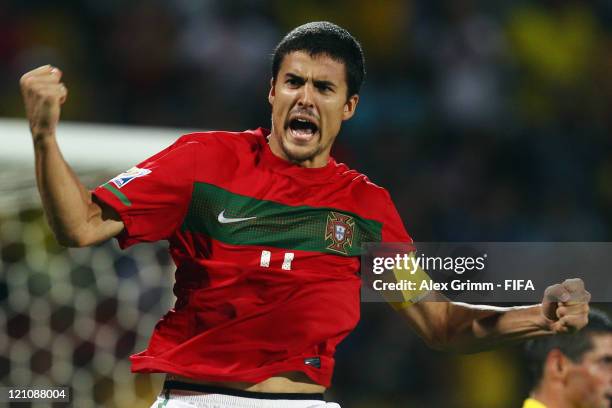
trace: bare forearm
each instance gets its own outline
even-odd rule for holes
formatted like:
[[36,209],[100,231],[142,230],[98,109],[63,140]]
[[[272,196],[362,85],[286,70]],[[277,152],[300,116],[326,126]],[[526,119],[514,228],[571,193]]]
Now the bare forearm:
[[468,352],[478,352],[502,345],[510,344],[531,338],[555,334],[551,327],[551,321],[544,317],[541,304],[529,306],[508,307],[506,308],[480,305],[473,305],[462,303],[448,302],[446,349],[453,351]]
[[51,227],[60,243],[67,246],[83,246],[102,241],[116,235],[122,231],[124,226],[119,217],[109,206],[92,202],[91,194],[80,182],[63,158],[55,137],[55,130],[60,117],[61,107],[67,96],[67,89],[61,81],[62,74],[60,70],[49,65],[45,65],[28,72],[21,77],[20,84],[34,145],[36,178],[44,209]]
[[36,175],[37,183],[44,209],[50,225],[58,240],[62,245],[73,246],[78,246],[82,244],[82,238],[86,232],[87,221],[92,218],[96,207],[92,206],[91,195],[78,179],[65,161],[58,146],[54,135],[35,135],[34,140]]
[[469,353],[486,350],[501,345],[515,342],[535,337],[554,334],[550,327],[551,322],[542,313],[541,305],[513,307],[499,307],[452,302],[439,293],[433,293],[428,300],[419,302],[401,310],[410,325],[429,346],[438,350]]

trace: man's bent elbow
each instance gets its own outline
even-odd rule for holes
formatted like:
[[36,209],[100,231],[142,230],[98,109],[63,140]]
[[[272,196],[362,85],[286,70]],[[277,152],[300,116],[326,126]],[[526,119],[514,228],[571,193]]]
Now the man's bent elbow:
[[88,246],[93,244],[91,239],[85,231],[82,229],[79,231],[72,231],[68,232],[64,231],[62,232],[54,231],[55,238],[59,245],[64,247],[75,248],[79,248]]
[[482,351],[477,346],[477,342],[466,341],[466,339],[458,333],[454,333],[446,324],[441,325],[431,332],[423,339],[428,347],[437,351],[459,354],[467,354]]
[[56,234],[55,237],[58,244],[64,247],[71,248],[78,248],[88,246],[88,243],[83,239],[79,237],[73,237],[69,236],[59,235]]
[[448,332],[444,326],[443,328],[441,324],[440,327],[433,328],[422,336],[421,336],[428,347],[437,351],[449,351],[451,345],[448,336]]

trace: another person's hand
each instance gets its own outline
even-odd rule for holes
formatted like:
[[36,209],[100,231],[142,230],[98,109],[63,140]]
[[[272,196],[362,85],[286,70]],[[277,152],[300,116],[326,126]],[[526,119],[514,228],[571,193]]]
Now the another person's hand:
[[45,65],[37,68],[23,75],[20,81],[20,84],[25,106],[26,112],[30,125],[31,132],[35,142],[40,139],[55,133],[55,129],[60,118],[61,106],[66,100],[67,96],[67,89],[61,81],[62,73],[59,69],[49,65]]
[[589,302],[591,297],[590,293],[585,289],[582,279],[576,278],[566,280],[562,283],[553,285],[546,288],[542,303],[542,311],[549,324],[549,329],[557,333],[571,333],[581,329],[588,323]]

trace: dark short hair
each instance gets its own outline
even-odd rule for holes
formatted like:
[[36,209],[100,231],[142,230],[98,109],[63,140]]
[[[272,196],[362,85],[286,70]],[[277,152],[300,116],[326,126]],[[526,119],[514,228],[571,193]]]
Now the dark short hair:
[[365,60],[361,45],[348,31],[330,22],[324,21],[320,22],[312,22],[299,26],[288,33],[281,41],[274,50],[272,64],[272,78],[276,80],[280,67],[285,56],[294,51],[305,51],[311,56],[326,55],[339,62],[344,63],[348,90],[347,98],[358,93],[365,76]]
[[557,349],[572,361],[577,363],[581,361],[585,353],[593,349],[592,336],[600,334],[612,334],[612,323],[608,315],[604,312],[600,310],[591,308],[588,316],[589,322],[584,328],[574,334],[549,336],[530,340],[525,343],[525,353],[527,360],[528,366],[533,382],[534,386],[538,384],[542,378],[544,365],[546,359],[550,351]]

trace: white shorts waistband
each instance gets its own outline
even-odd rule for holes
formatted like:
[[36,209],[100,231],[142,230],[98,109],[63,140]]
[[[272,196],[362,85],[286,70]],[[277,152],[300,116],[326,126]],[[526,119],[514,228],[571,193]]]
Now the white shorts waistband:
[[164,389],[158,398],[151,408],[340,408],[340,404],[316,400],[294,400],[272,399],[249,398],[220,394],[209,394],[190,391],[176,390],[171,390],[167,393]]

